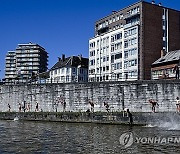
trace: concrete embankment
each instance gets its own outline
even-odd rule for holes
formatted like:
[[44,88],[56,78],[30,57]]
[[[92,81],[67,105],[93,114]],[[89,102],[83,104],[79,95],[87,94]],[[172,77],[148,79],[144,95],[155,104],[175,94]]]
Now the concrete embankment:
[[[17,120],[36,121],[48,121],[63,122],[84,123],[89,123],[110,124],[129,124],[129,119],[125,113],[125,115],[121,112],[115,112],[111,113],[101,112],[90,113],[82,112],[25,112],[27,113],[21,112],[0,112],[0,119],[3,120],[14,120],[14,118],[19,119]],[[180,120],[180,115],[179,113],[171,112],[148,113],[147,112],[141,113],[135,112],[137,113],[132,113],[133,115],[133,120],[135,125],[139,125],[156,124],[167,122],[179,122]]]
[[156,109],[157,112],[172,112],[176,111],[176,98],[180,96],[180,84],[179,80],[153,80],[151,81],[136,81],[114,82],[74,83],[64,83],[24,84],[8,84],[0,85],[0,112],[5,112],[9,110],[8,104],[9,104],[12,112],[18,112],[20,106],[23,107],[25,106],[31,112],[36,110],[36,104],[38,103],[39,110],[45,112],[61,112],[65,111],[74,112],[85,112],[89,109],[91,109],[90,101],[94,103],[94,112],[106,112],[106,108],[103,103],[108,103],[111,112],[120,112],[127,108],[132,112],[151,112],[151,105],[149,102],[149,98],[157,101],[159,105]]

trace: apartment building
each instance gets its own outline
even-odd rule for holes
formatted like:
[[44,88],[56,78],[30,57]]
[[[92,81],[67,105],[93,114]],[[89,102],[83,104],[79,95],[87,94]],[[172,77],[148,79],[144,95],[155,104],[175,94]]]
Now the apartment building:
[[49,74],[50,72],[50,77],[48,81],[54,83],[61,83],[78,82],[87,82],[88,80],[88,62],[89,64],[88,58],[83,58],[80,54],[79,56],[75,56],[65,57],[64,53],[62,56],[62,58],[58,58],[58,62],[50,69]]
[[37,44],[34,44],[30,42],[31,43],[23,44],[18,44],[18,45],[15,51],[9,51],[6,56],[6,60],[5,79],[6,81],[13,80],[22,79],[22,81],[30,78],[34,75],[44,72],[47,70],[48,63],[48,53],[46,52],[44,48]]
[[138,80],[151,79],[151,64],[159,58],[160,58],[160,53],[162,49],[167,52],[175,50],[180,49],[180,12],[176,10],[162,6],[161,4],[155,4],[154,0],[151,4],[150,2],[140,1],[118,11],[114,11],[109,15],[99,20],[95,24],[95,36],[89,40],[89,81],[102,81],[117,80],[121,81],[128,80]]
[[5,78],[8,79],[14,79],[15,78],[17,73],[16,68],[16,52],[14,51],[8,51],[8,52],[5,59],[6,61]]

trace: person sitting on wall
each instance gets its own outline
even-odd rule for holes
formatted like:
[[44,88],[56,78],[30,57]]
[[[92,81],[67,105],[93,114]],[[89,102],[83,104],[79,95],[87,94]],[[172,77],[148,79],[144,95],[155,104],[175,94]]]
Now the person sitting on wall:
[[105,106],[107,112],[109,112],[109,104],[106,102],[104,102],[104,106]]
[[160,106],[159,105],[156,100],[155,102],[153,99],[149,99],[149,102],[152,106],[152,112],[156,113],[155,112],[156,105]]
[[177,112],[180,112],[180,100],[178,96],[176,99],[176,108]]

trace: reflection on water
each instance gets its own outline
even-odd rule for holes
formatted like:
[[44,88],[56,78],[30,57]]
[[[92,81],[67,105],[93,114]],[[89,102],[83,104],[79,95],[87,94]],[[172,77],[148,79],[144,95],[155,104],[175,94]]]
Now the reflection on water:
[[117,125],[86,124],[61,123],[51,122],[33,122],[11,121],[0,121],[0,153],[49,153],[68,154],[75,153],[89,154],[87,153],[96,154],[101,154],[108,153],[106,154],[121,153],[135,153],[133,154],[142,153],[153,153],[157,154],[164,153],[180,153],[179,147],[180,143],[156,144],[143,144],[133,143],[133,145],[127,148],[125,148],[120,144],[119,139],[122,133],[129,132],[129,131],[138,136],[143,137],[152,137],[156,136],[167,137],[179,137],[180,132],[177,130],[167,130],[163,128],[155,127],[133,127]]

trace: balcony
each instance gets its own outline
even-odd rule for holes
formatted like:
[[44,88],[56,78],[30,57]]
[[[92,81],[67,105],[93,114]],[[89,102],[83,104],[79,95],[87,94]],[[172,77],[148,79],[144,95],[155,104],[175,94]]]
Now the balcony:
[[130,14],[126,14],[123,19],[126,20],[130,20],[128,19],[134,18],[140,15],[140,12],[135,12],[137,13]]
[[137,21],[132,23],[126,24],[124,25],[124,29],[125,29],[135,26],[140,25],[140,21]]
[[100,28],[98,31],[98,35],[103,34],[101,33],[105,33],[109,31],[109,27],[102,27],[104,28]]

